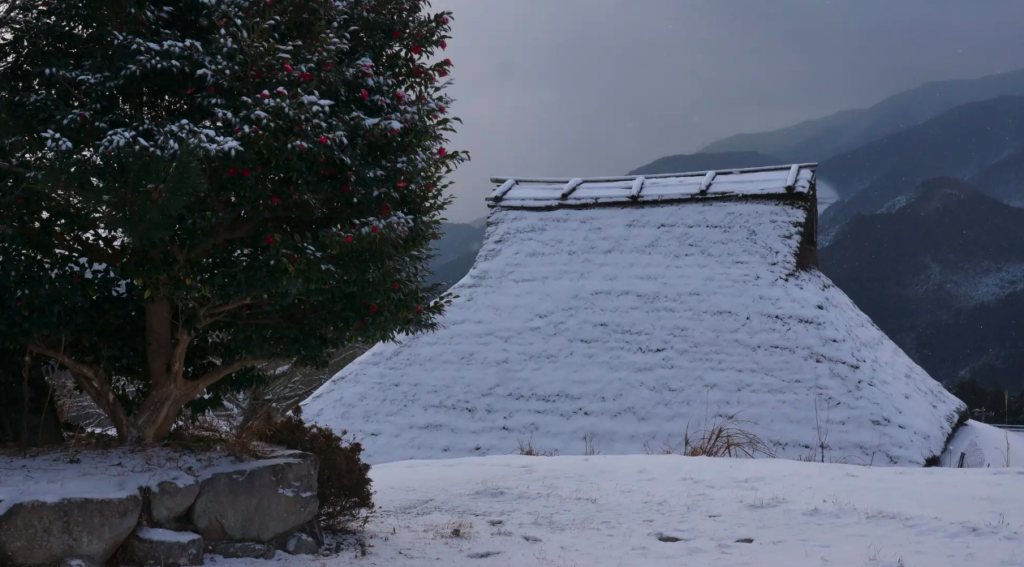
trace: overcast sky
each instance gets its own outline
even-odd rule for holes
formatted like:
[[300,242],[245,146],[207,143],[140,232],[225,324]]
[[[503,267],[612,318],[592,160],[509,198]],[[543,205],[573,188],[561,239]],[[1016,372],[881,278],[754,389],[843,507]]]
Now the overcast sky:
[[453,36],[444,55],[454,61],[453,114],[466,121],[449,146],[469,151],[473,159],[453,175],[455,202],[446,215],[453,221],[468,221],[487,214],[483,199],[490,190],[489,176],[567,176],[620,175],[664,155],[695,152],[706,144],[735,133],[769,130],[844,109],[868,106],[892,94],[934,80],[977,77],[1024,67],[1024,0],[433,0],[433,9],[453,11]]

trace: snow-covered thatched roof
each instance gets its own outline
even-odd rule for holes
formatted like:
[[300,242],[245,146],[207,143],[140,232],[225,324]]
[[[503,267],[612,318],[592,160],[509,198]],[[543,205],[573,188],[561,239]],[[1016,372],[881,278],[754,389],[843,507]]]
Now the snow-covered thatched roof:
[[305,403],[306,418],[362,437],[369,462],[510,453],[522,442],[562,454],[583,454],[586,435],[602,454],[642,453],[647,448],[680,447],[684,431],[702,428],[705,421],[735,414],[782,457],[799,458],[824,451],[826,460],[879,465],[918,465],[941,451],[962,404],[917,366],[814,266],[816,224],[814,166],[808,165],[728,172],[588,180],[497,180],[485,241],[471,272],[451,290],[457,295],[440,331],[376,346],[329,381]]

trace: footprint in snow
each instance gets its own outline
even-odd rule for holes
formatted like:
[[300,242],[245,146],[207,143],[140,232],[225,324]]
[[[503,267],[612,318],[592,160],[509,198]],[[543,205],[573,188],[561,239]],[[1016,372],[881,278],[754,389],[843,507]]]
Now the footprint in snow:
[[522,537],[525,541],[533,543],[538,543],[542,541],[539,537],[534,536],[530,535],[523,535]]
[[500,551],[486,551],[473,553],[468,554],[467,558],[478,559],[482,559],[490,557],[497,555],[501,553]]

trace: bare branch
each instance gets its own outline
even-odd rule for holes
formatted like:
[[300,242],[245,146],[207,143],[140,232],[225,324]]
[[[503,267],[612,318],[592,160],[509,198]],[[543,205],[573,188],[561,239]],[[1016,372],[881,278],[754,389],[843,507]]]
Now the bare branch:
[[33,343],[28,347],[30,351],[50,358],[54,360],[59,364],[67,368],[74,374],[78,374],[89,378],[93,380],[97,380],[99,374],[96,368],[76,361],[71,358],[64,353],[63,348],[59,351],[37,342]]
[[200,326],[204,326],[221,318],[216,316],[227,313],[232,310],[254,303],[251,298],[246,298],[224,304],[203,309],[200,315]]
[[251,359],[244,359],[228,365],[211,371],[202,376],[198,380],[190,381],[190,386],[193,390],[193,395],[197,395],[210,386],[231,374],[247,367],[256,365],[261,363],[261,360]]

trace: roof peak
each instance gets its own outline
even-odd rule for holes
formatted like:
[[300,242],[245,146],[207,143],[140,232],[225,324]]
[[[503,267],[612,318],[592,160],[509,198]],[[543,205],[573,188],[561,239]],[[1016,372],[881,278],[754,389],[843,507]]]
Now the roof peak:
[[815,163],[804,163],[752,168],[701,171],[666,174],[579,178],[531,178],[495,177],[490,180],[499,187],[487,198],[491,206],[523,208],[546,208],[565,205],[572,206],[609,203],[649,202],[703,198],[742,197],[762,197],[792,195],[814,196]]

